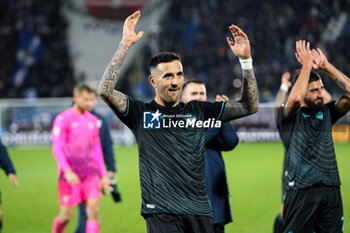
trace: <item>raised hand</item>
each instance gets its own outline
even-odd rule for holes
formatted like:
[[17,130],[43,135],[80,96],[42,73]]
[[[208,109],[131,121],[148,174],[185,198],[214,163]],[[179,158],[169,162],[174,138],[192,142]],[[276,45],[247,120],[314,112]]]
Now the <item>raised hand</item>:
[[306,40],[300,40],[296,42],[296,51],[295,55],[299,63],[303,65],[313,65],[313,60],[310,48],[310,43],[305,41]]
[[290,80],[291,76],[290,72],[286,72],[282,74],[281,80],[281,84],[283,84],[287,86],[289,89],[292,85],[292,84]]
[[327,65],[328,65],[328,61],[326,57],[323,53],[321,49],[317,48],[317,51],[316,49],[312,49],[311,54],[312,52],[313,62],[313,68],[316,69],[320,69],[325,70]]
[[247,59],[251,57],[251,53],[250,44],[249,40],[247,36],[238,26],[232,25],[229,28],[233,36],[233,40],[231,37],[227,37],[227,41],[233,53],[238,57],[242,59]]
[[143,33],[143,31],[140,31],[137,35],[135,32],[135,28],[139,19],[141,15],[141,13],[140,11],[136,11],[125,20],[123,30],[123,34],[121,42],[122,43],[127,45],[130,46],[135,43],[142,37]]

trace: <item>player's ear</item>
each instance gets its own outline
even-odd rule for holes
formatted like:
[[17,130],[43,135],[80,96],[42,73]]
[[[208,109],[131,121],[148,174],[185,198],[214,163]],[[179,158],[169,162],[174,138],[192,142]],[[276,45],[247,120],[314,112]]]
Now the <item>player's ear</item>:
[[149,80],[151,84],[154,88],[156,88],[155,81],[155,77],[152,75],[150,75],[149,78]]

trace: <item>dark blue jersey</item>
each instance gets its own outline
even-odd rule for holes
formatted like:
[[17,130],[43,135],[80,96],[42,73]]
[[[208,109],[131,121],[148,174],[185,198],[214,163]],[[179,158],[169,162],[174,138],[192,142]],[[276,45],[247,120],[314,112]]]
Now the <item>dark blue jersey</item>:
[[284,106],[281,107],[278,114],[278,122],[281,132],[281,136],[286,148],[286,170],[288,178],[287,189],[299,189],[309,187],[315,184],[321,183],[332,186],[336,186],[340,185],[340,181],[332,136],[332,126],[340,117],[335,108],[335,102],[331,102],[318,111],[313,111],[307,108],[302,108],[295,116],[287,117],[285,114]]
[[4,170],[7,175],[11,173],[15,174],[16,173],[12,162],[9,156],[6,148],[3,144],[0,138],[0,165],[3,170]]
[[101,145],[103,153],[104,161],[106,165],[107,171],[116,172],[115,159],[115,157],[113,147],[113,142],[109,126],[107,121],[105,117],[93,110],[91,113],[96,116],[99,120],[101,125],[100,130],[99,136],[100,136]]
[[232,218],[229,199],[229,191],[227,182],[225,166],[221,151],[226,151],[233,150],[239,141],[238,137],[233,127],[230,122],[224,122],[220,128],[211,128],[207,130],[206,137],[205,166],[206,180],[207,189],[210,202],[212,207],[213,213],[213,224],[222,223],[226,224],[227,223],[232,222]]
[[206,187],[204,169],[205,131],[205,126],[211,127],[217,124],[217,119],[221,116],[223,109],[225,103],[215,103],[192,101],[186,104],[180,103],[175,107],[164,107],[159,105],[154,101],[147,103],[140,101],[134,100],[128,97],[128,103],[127,110],[124,116],[119,116],[122,122],[124,123],[131,129],[135,136],[138,144],[139,154],[140,177],[142,197],[142,204],[141,213],[146,214],[161,213],[212,216],[211,208],[209,202]]

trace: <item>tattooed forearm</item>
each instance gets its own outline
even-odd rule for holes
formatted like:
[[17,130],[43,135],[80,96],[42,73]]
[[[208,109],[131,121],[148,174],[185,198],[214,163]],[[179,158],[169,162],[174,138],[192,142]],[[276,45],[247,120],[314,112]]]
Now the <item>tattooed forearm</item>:
[[325,71],[326,71],[328,75],[334,79],[338,85],[345,93],[345,94],[336,101],[335,106],[340,116],[342,116],[346,114],[350,109],[350,79],[343,73],[336,68],[331,64],[329,62],[329,65]]
[[258,110],[259,101],[258,94],[258,90],[256,81],[253,69],[247,70],[242,70],[243,78],[243,88],[242,97],[240,101],[235,101],[231,99],[226,103],[224,111],[221,120],[226,121],[235,119],[249,115],[257,112]]
[[326,73],[334,79],[339,87],[343,90],[348,97],[350,97],[350,79],[346,75],[336,68],[331,64],[330,64],[325,71],[326,71]]
[[335,80],[338,85],[342,90],[346,92],[347,90],[346,89],[346,85],[342,80],[338,79]]
[[113,94],[107,99],[103,96],[101,94],[101,97],[113,111],[116,114],[123,114],[126,112],[127,104],[127,100],[126,96],[122,93],[118,91],[113,91]]
[[122,93],[115,90],[114,89],[119,78],[122,63],[126,55],[127,51],[129,47],[127,45],[120,43],[117,51],[110,62],[102,78],[99,85],[99,93],[101,97],[111,108],[115,113],[122,114],[126,112],[127,102],[126,96]]

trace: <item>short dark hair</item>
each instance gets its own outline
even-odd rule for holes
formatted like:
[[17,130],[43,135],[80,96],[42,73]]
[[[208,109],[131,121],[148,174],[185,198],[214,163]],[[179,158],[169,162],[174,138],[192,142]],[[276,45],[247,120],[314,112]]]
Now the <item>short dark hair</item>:
[[186,82],[183,86],[182,91],[184,91],[188,84],[195,83],[193,84],[198,84],[205,85],[203,81],[197,80],[190,80]]
[[321,78],[319,74],[314,71],[311,71],[309,78],[309,83],[319,80],[321,80]]
[[[309,81],[308,83],[315,82],[313,81],[321,80],[321,78],[319,74],[313,70],[310,72]],[[292,84],[294,85],[298,78],[300,74],[301,69],[296,69],[298,70],[295,70],[292,80]]]
[[177,54],[173,52],[162,52],[153,56],[150,60],[149,65],[149,69],[151,69],[155,68],[158,64],[162,63],[166,63],[171,62],[175,60],[180,61],[180,56]]
[[76,85],[73,90],[73,95],[76,96],[80,96],[82,93],[83,92],[85,91],[90,94],[90,93],[94,93],[94,90],[90,88],[87,84],[81,83],[80,83]]

